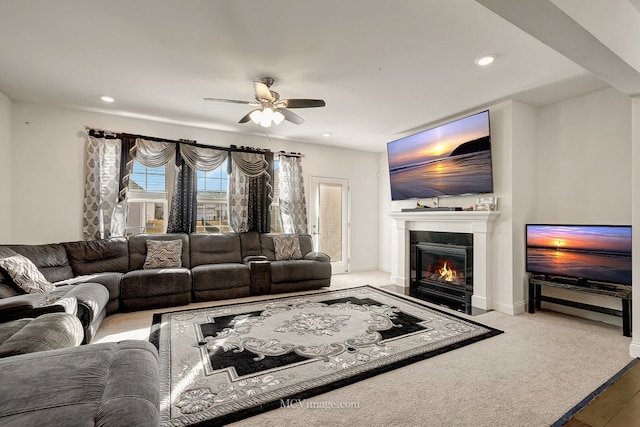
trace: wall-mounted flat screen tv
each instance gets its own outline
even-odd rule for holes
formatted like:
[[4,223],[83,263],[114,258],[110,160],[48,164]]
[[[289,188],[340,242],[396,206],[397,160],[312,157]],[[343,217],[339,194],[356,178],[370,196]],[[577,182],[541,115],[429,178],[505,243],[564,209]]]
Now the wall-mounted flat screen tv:
[[632,230],[631,226],[621,225],[553,225],[527,224],[526,229],[526,269],[529,273],[544,275],[575,278],[589,281],[631,285],[632,275]]
[[418,199],[457,195],[491,193],[493,188],[489,110],[478,113],[388,143],[387,147],[392,200]]

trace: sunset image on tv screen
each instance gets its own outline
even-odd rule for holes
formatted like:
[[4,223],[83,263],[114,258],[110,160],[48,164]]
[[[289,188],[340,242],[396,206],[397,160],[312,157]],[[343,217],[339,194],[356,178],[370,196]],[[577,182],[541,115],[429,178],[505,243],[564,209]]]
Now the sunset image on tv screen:
[[489,117],[489,112],[486,111],[391,142],[387,144],[392,200],[401,200],[413,198],[425,198],[449,195],[488,193],[493,191]]
[[585,225],[577,226],[549,225],[527,225],[527,271],[534,273],[583,278],[589,280],[623,284],[631,284],[631,226],[597,226]]

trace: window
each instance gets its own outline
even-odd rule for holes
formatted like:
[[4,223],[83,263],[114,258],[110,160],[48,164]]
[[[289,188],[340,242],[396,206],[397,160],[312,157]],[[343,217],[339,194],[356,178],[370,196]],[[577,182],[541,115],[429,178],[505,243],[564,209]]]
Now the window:
[[231,230],[229,223],[228,210],[228,197],[227,199],[228,187],[227,159],[218,168],[212,171],[197,171],[197,217],[196,232],[230,232]]
[[155,168],[149,168],[134,160],[133,172],[129,181],[129,190],[127,194],[127,214],[126,235],[142,233],[165,233],[167,229],[168,213],[168,200],[166,182],[166,166]]

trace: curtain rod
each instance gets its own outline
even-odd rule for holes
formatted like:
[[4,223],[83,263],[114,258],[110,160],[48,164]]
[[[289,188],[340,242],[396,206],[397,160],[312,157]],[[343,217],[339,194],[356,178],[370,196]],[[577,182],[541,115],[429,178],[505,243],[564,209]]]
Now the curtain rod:
[[92,132],[97,133],[102,133],[106,136],[110,136],[116,138],[119,136],[124,136],[136,138],[140,138],[159,142],[163,142],[179,144],[186,144],[196,146],[196,147],[207,148],[222,150],[229,152],[241,152],[258,153],[262,154],[270,152],[272,150],[259,148],[231,145],[228,147],[224,147],[201,144],[197,143],[196,140],[181,139],[177,140],[173,140],[142,135],[111,131],[93,127],[85,126],[85,130],[90,136]]
[[304,155],[300,153],[292,152],[279,151],[278,153],[280,156],[291,157],[296,157],[300,158],[305,156]]

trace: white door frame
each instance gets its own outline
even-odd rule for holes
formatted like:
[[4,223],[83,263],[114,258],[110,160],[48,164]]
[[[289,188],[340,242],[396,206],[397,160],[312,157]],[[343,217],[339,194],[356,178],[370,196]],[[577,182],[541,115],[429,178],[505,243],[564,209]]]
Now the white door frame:
[[318,222],[319,218],[318,205],[318,188],[319,184],[337,184],[342,185],[343,189],[342,194],[342,260],[338,261],[331,261],[333,274],[349,272],[350,244],[350,194],[349,179],[345,178],[328,177],[316,175],[312,175],[310,185],[310,213],[309,218],[311,233],[313,237],[314,249],[318,251]]

